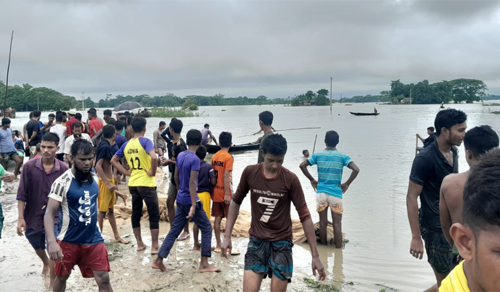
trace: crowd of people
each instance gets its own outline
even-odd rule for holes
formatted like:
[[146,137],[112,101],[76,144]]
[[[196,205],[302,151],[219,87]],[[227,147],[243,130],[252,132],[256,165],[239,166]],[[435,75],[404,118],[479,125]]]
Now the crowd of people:
[[[239,185],[234,189],[232,181],[234,158],[229,152],[232,145],[232,133],[221,132],[217,141],[206,123],[201,131],[194,129],[187,131],[186,140],[182,138],[183,122],[173,117],[168,125],[162,120],[153,134],[153,141],[145,137],[147,122],[146,118],[120,114],[115,120],[110,110],[105,110],[102,120],[94,109],[89,109],[87,122],[82,122],[81,114],[74,112],[50,114],[47,123],[40,122],[41,111],[34,111],[24,129],[25,155],[30,157],[19,172],[23,159],[14,142],[24,138],[10,131],[10,119],[3,119],[0,131],[0,146],[2,161],[13,159],[16,163],[15,173],[8,173],[0,166],[1,181],[12,181],[19,176],[17,233],[26,237],[43,264],[43,274],[51,277],[50,286],[55,291],[64,291],[67,279],[76,264],[84,277],[94,277],[100,291],[112,291],[109,275],[110,267],[102,232],[106,215],[116,241],[125,244],[130,243],[119,235],[113,210],[119,196],[126,205],[128,195],[118,191],[118,184],[127,182],[132,204],[131,222],[138,252],[149,248],[142,238],[141,223],[144,202],[147,208],[151,241],[150,254],[156,256],[151,268],[165,272],[164,259],[168,257],[175,241],[190,238],[189,221],[193,222],[193,250],[200,252],[199,272],[222,272],[208,261],[214,251],[228,258],[241,252],[232,247],[231,235],[243,200],[250,194],[252,218],[244,266],[243,291],[259,291],[263,277],[271,277],[271,291],[285,291],[293,276],[291,205],[297,210],[312,256],[311,269],[320,281],[325,279],[325,272],[317,250],[317,236],[298,176],[282,166],[288,148],[286,138],[273,132],[273,113],[266,111],[259,114],[259,125],[263,134],[256,164],[246,166],[242,173]],[[500,193],[498,186],[500,171],[499,136],[488,126],[480,126],[467,131],[466,114],[456,109],[445,109],[438,113],[434,122],[435,136],[413,161],[407,197],[407,207],[412,236],[410,253],[421,260],[425,250],[438,282],[429,291],[488,291],[497,291],[500,286],[497,275],[499,227]],[[338,132],[327,131],[324,139],[325,149],[314,153],[304,150],[300,168],[316,192],[316,210],[319,215],[319,242],[342,248],[342,232],[343,196],[361,170],[347,154],[336,149],[340,139]],[[159,243],[159,210],[156,177],[158,167],[167,167],[170,177],[167,194],[167,206],[170,229],[163,243]],[[467,161],[472,169],[458,174],[457,148],[464,141]],[[213,141],[221,147],[208,164],[205,160],[208,149],[203,145]],[[334,235],[332,239],[327,238],[328,210],[331,211]],[[317,179],[310,174],[307,167],[317,165]],[[342,183],[344,167],[351,169],[350,177]],[[225,232],[222,236],[221,221],[227,219]],[[213,233],[216,243],[212,248]]]

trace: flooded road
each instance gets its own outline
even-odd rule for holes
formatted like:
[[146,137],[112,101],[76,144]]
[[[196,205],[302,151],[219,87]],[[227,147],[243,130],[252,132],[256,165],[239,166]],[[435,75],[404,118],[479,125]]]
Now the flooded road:
[[[339,150],[348,154],[362,171],[344,196],[343,231],[349,241],[344,249],[338,250],[330,246],[320,246],[321,259],[328,273],[326,282],[341,287],[343,291],[378,291],[386,286],[403,291],[421,291],[434,284],[434,276],[424,254],[424,260],[416,260],[408,253],[411,235],[406,212],[406,193],[411,164],[415,154],[415,133],[425,136],[426,128],[433,125],[434,118],[439,109],[439,105],[414,105],[402,106],[363,104],[353,106],[335,105],[331,116],[328,107],[239,106],[213,107],[200,107],[203,117],[183,118],[184,126],[183,134],[192,128],[202,129],[204,123],[209,123],[216,138],[222,130],[232,132],[234,145],[255,141],[258,136],[246,136],[258,131],[258,113],[268,109],[274,113],[274,129],[281,130],[308,127],[322,127],[314,130],[281,131],[288,142],[288,151],[283,165],[297,174],[301,181],[314,221],[319,220],[315,208],[315,194],[307,179],[302,174],[298,166],[302,161],[302,149],[312,151],[317,134],[316,152],[324,148],[324,135],[327,130],[336,130],[340,136]],[[165,260],[173,267],[181,268],[182,272],[163,274],[148,269],[152,256],[136,253],[132,246],[119,246],[116,252],[112,251],[114,245],[108,247],[116,257],[111,264],[113,285],[123,285],[124,290],[114,291],[199,291],[213,287],[214,291],[235,291],[241,288],[243,255],[233,258],[228,262],[214,254],[213,260],[225,270],[217,275],[196,274],[198,255],[190,251],[191,245],[183,242],[177,245],[175,253],[177,261]],[[6,218],[6,224],[0,244],[0,270],[5,271],[0,276],[0,287],[6,287],[16,291],[43,291],[40,275],[41,265],[26,239],[15,235],[15,225],[17,221],[17,208],[14,195],[0,196]],[[290,291],[308,291],[301,278],[312,278],[309,252],[306,245],[294,246],[294,278]],[[480,104],[461,104],[452,106],[467,112],[469,128],[488,123],[500,134],[500,116],[488,113],[488,107]],[[257,151],[235,154],[233,181],[236,187],[244,167],[257,162]],[[71,278],[74,291],[95,291],[92,280],[83,280],[78,272]],[[150,139],[160,120],[164,120],[168,123],[169,119],[149,118],[146,136]],[[12,129],[21,129],[26,120],[27,113],[20,113],[12,122]],[[380,112],[379,116],[358,117],[350,115],[348,111],[361,112],[372,112],[375,105]],[[462,144],[459,148],[460,171],[468,170]],[[237,239],[234,244],[244,253],[247,239]],[[129,221],[121,227],[123,234],[131,234]],[[250,211],[250,203],[247,197],[241,208]],[[168,226],[160,226],[160,234],[166,234]],[[262,288],[269,290],[269,282],[264,281]],[[292,208],[292,218],[298,218],[296,211]],[[345,169],[344,178],[348,177],[351,171]],[[105,236],[110,226],[105,224]],[[47,112],[41,116],[46,120]],[[311,172],[316,176],[315,169]]]

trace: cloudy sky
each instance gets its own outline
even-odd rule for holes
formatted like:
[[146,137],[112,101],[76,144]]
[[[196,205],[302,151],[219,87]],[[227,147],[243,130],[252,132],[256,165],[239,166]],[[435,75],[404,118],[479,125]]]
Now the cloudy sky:
[[156,95],[170,93],[182,96],[189,94],[239,96],[255,97],[262,94],[272,98],[292,96],[309,90],[328,89],[333,76],[333,97],[378,93],[389,89],[390,80],[401,79],[405,84],[427,79],[431,82],[461,78],[484,79],[492,94],[500,94],[500,1],[418,0],[314,1],[267,0],[249,1],[230,0],[206,1],[19,1],[1,0],[2,14],[0,18],[0,81],[5,79],[11,29],[15,31],[9,84],[29,83],[35,86],[46,86],[77,97],[82,91],[96,101],[108,94],[145,94]]

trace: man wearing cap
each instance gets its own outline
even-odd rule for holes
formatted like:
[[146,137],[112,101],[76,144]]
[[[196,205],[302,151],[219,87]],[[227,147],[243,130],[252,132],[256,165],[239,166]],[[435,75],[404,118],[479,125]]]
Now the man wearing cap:
[[66,137],[73,135],[73,133],[71,125],[75,122],[80,122],[75,118],[76,112],[77,111],[70,110],[68,113],[68,114],[70,118],[66,123]]

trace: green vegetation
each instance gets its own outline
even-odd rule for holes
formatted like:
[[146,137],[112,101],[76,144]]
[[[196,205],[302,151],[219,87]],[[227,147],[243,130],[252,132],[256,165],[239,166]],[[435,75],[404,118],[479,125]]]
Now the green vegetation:
[[291,105],[294,106],[310,105],[325,106],[330,104],[330,99],[329,101],[328,95],[329,91],[325,89],[321,89],[314,93],[314,92],[310,90],[303,94],[296,96],[292,99],[291,100]]
[[375,102],[390,102],[390,92],[388,91],[384,91],[380,92],[380,95],[370,95],[370,94],[363,96],[354,96],[350,98],[344,98],[340,99],[341,104],[342,103],[354,103]]
[[164,108],[155,107],[151,109],[151,112],[150,117],[162,117],[160,118],[176,117],[180,118],[181,117],[194,117],[194,116],[198,117],[202,115],[202,112],[201,114],[197,112],[195,113],[189,111],[172,108],[168,107]]
[[182,108],[180,109],[184,110],[188,109],[192,111],[197,110],[198,110],[198,106],[194,103],[194,101],[190,99],[187,99],[182,106]]
[[487,95],[481,98],[483,100],[500,100],[500,95]]
[[375,285],[383,288],[378,291],[380,292],[396,291],[398,291],[397,289],[381,284],[376,284]]
[[[304,278],[303,280],[307,285],[308,287],[313,289],[313,291],[318,292],[339,292],[341,291],[340,288],[336,287],[331,284],[324,284],[313,279]],[[353,285],[352,281],[350,284],[351,285]]]
[[499,114],[500,116],[500,111],[495,111],[491,113],[495,114]]

